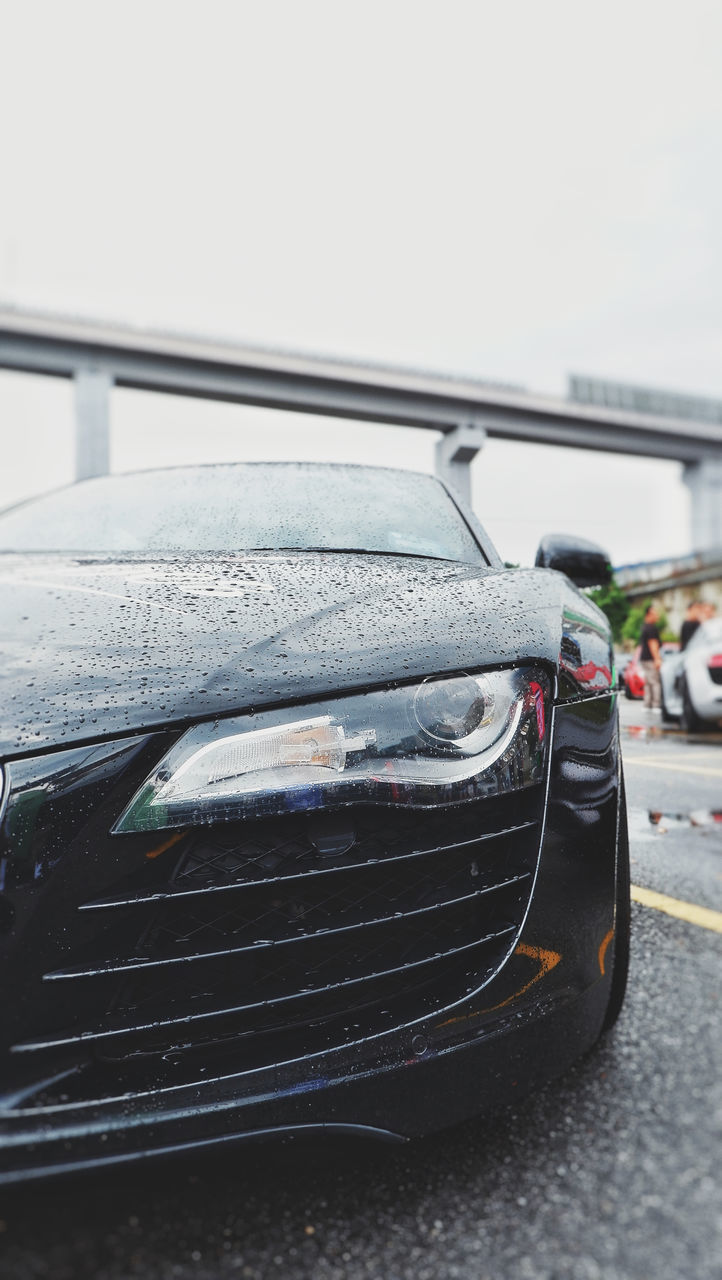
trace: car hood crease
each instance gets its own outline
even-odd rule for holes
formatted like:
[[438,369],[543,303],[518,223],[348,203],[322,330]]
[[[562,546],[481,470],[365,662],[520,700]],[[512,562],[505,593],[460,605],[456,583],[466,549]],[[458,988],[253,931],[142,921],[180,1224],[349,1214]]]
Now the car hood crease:
[[271,553],[134,556],[5,555],[0,558],[2,600],[0,692],[0,755],[6,758],[68,744],[201,719],[441,673],[534,658],[557,662],[560,644],[561,599],[569,584],[559,575],[537,570],[509,571],[421,558],[317,553]]

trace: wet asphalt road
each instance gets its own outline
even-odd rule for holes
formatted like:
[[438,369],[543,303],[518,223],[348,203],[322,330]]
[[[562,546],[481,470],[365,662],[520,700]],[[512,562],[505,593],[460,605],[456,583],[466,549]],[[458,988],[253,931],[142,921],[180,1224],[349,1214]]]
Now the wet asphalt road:
[[[543,1092],[494,1117],[471,1123],[411,1147],[378,1150],[347,1146],[265,1149],[231,1159],[205,1159],[4,1194],[0,1203],[0,1272],[6,1280],[143,1277],[244,1277],[415,1278],[473,1277],[477,1280],[718,1280],[722,1276],[720,1094],[722,935],[635,903],[631,989],[618,1028],[591,1055]],[[658,716],[622,701],[634,884],[722,911],[722,826],[708,815],[722,805],[722,734],[693,742],[676,733],[660,732]]]

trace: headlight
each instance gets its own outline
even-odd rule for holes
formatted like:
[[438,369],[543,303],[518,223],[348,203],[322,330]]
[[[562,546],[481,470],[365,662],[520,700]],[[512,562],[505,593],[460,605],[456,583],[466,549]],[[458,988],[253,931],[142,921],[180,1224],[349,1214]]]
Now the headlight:
[[544,777],[547,742],[548,679],[540,669],[528,668],[430,679],[419,684],[325,701],[294,710],[272,711],[196,726],[184,734],[141,787],[114,827],[115,833],[197,825],[364,802],[421,807],[458,803],[532,785]]

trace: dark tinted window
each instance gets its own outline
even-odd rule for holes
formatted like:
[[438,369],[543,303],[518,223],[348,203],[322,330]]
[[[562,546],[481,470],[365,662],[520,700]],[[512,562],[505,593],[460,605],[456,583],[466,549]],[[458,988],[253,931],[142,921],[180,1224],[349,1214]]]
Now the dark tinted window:
[[0,549],[7,551],[224,551],[283,548],[374,551],[485,563],[481,550],[451,499],[434,477],[389,469],[315,464],[263,463],[178,468],[104,477],[78,484],[23,504],[0,515]]

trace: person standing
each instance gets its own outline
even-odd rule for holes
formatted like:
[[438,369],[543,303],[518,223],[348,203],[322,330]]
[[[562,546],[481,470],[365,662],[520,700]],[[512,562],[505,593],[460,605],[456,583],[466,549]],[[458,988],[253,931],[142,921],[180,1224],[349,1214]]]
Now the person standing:
[[684,651],[695,632],[699,627],[705,618],[703,601],[695,600],[688,605],[680,633],[680,652]]
[[645,707],[657,710],[661,709],[661,688],[660,671],[662,663],[660,646],[661,642],[658,626],[660,615],[659,611],[653,604],[646,611],[640,637],[640,654],[639,661],[645,676],[644,699]]

